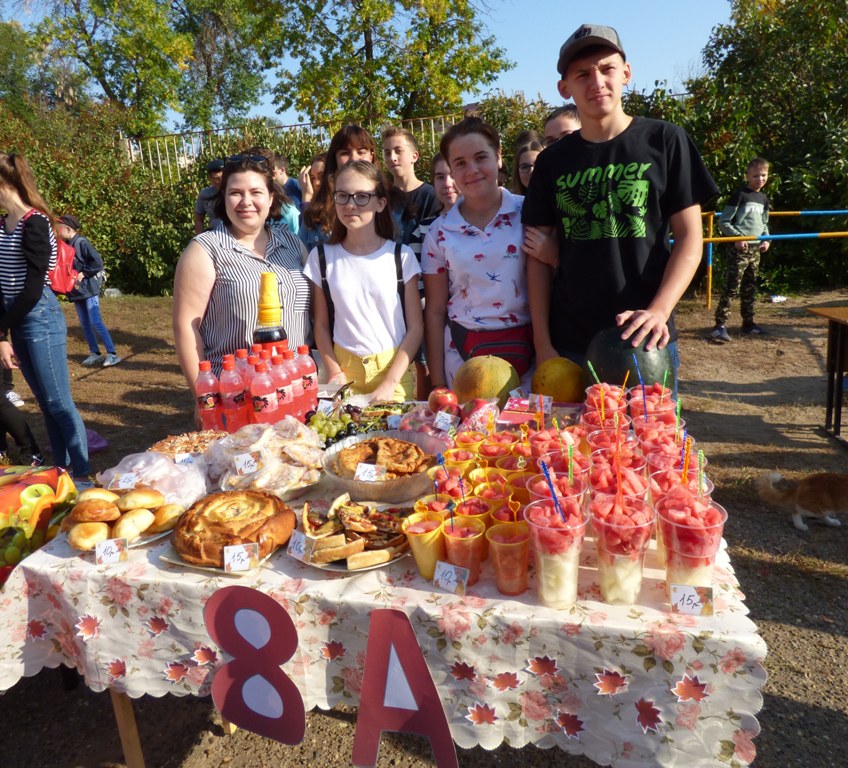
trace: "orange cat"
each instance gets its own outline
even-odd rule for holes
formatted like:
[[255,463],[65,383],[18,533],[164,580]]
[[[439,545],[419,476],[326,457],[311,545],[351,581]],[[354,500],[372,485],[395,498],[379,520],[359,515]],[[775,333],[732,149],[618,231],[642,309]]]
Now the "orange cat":
[[802,518],[815,518],[830,526],[840,526],[841,522],[830,514],[848,512],[848,474],[830,473],[819,473],[807,476],[796,483],[780,488],[774,485],[782,480],[780,473],[772,472],[755,479],[754,484],[761,498],[766,501],[794,508],[792,517],[795,527],[803,531],[809,530]]

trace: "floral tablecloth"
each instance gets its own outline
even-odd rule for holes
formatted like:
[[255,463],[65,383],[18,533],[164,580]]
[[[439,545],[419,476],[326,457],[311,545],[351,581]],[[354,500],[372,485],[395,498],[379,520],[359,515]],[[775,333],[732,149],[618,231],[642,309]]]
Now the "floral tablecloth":
[[746,765],[754,759],[766,647],[749,618],[725,549],[720,552],[715,573],[715,616],[695,617],[670,612],[654,552],[649,553],[639,606],[611,606],[600,601],[594,544],[587,540],[581,562],[580,600],[571,610],[557,611],[537,605],[534,586],[519,598],[503,599],[487,571],[465,598],[438,591],[418,576],[412,558],[351,577],[306,567],[279,550],[260,570],[240,578],[198,571],[159,560],[167,541],[131,549],[127,563],[97,566],[91,554],[76,556],[60,537],[16,567],[0,597],[0,692],[21,678],[63,664],[77,668],[94,691],[112,688],[131,695],[208,695],[215,669],[227,659],[210,639],[203,622],[203,604],[220,587],[238,584],[259,589],[282,605],[294,621],[299,637],[298,651],[282,669],[297,683],[307,709],[358,702],[367,640],[368,614],[372,608],[397,608],[408,614],[444,705],[455,742],[463,748],[534,745],[584,754],[600,764],[624,768],[652,766]]

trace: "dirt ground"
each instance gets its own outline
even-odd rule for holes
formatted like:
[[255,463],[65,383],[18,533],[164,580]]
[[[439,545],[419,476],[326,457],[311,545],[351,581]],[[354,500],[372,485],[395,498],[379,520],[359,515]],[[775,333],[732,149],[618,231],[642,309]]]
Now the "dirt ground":
[[[718,501],[731,512],[725,535],[751,613],[770,649],[756,765],[813,768],[845,766],[844,746],[848,739],[848,556],[848,518],[841,529],[815,525],[805,534],[793,528],[788,512],[768,507],[757,498],[750,479],[773,468],[792,478],[814,471],[848,471],[848,452],[823,435],[826,323],[804,311],[810,306],[845,302],[845,295],[834,291],[760,306],[757,319],[770,332],[767,338],[739,338],[738,320],[730,326],[733,342],[720,347],[704,341],[712,319],[702,302],[684,301],[680,309],[683,411],[690,431],[706,451]],[[121,298],[103,300],[103,313],[125,362],[111,369],[86,370],[78,365],[87,353],[73,310],[69,308],[69,358],[75,399],[87,424],[111,441],[110,450],[92,457],[97,470],[110,467],[126,454],[143,449],[164,435],[190,429],[190,400],[175,361],[170,326],[170,299]],[[136,700],[135,709],[148,766],[156,768],[308,766],[320,768],[350,764],[355,711],[311,712],[304,742],[293,749],[245,732],[225,737],[210,699],[166,697]],[[49,670],[22,681],[0,698],[0,718],[6,735],[0,756],[0,766],[11,768],[40,765],[58,768],[110,768],[124,765],[108,696],[84,689],[64,690],[59,670]],[[463,767],[566,765],[587,768],[595,763],[555,751],[499,749],[492,753],[479,749],[458,751]],[[422,766],[434,764],[428,742],[406,737],[383,737],[379,766]],[[16,377],[33,427],[43,436],[40,419],[22,379]]]

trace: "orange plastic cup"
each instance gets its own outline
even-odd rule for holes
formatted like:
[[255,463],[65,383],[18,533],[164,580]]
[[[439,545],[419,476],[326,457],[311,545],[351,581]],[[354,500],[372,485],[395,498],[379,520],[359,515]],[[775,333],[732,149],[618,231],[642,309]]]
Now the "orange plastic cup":
[[528,570],[530,546],[529,526],[525,521],[514,523],[503,523],[487,528],[486,535],[495,575],[498,591],[509,596],[521,594],[528,589]]
[[447,560],[450,564],[467,569],[469,573],[467,585],[471,586],[479,580],[481,565],[484,559],[485,533],[486,527],[484,521],[478,517],[471,517],[456,515],[450,520],[445,520],[443,526]]

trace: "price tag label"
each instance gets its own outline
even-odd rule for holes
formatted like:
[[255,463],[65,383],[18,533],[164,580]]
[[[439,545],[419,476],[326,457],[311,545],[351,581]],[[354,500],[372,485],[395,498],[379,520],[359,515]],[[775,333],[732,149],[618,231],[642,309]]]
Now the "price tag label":
[[355,480],[366,482],[378,482],[386,479],[386,467],[382,465],[374,465],[360,462],[357,466],[354,477]]
[[548,415],[552,414],[553,396],[532,394],[529,397],[529,403],[537,410],[541,410],[543,414]]
[[334,410],[333,402],[330,400],[319,400],[317,406],[317,411],[327,416],[331,416],[333,414]]
[[434,427],[439,430],[445,432],[449,430],[452,426],[454,417],[446,411],[440,411],[435,414],[434,423]]
[[459,596],[464,596],[466,592],[469,570],[443,561],[437,561],[433,581],[434,586]]
[[712,587],[697,587],[688,585],[670,584],[669,588],[671,609],[673,613],[679,613],[700,616],[711,616],[714,612]]
[[126,561],[128,558],[128,541],[125,537],[118,539],[111,539],[97,543],[95,550],[95,560],[98,565],[108,564]]
[[315,543],[315,538],[307,537],[302,531],[294,530],[288,544],[287,553],[293,558],[302,562],[309,562]]
[[190,453],[179,453],[175,455],[174,460],[176,464],[190,465],[194,464],[194,456]]
[[392,430],[396,430],[400,428],[402,418],[402,414],[390,414],[386,417],[387,429]]
[[255,451],[248,453],[238,454],[234,456],[234,463],[237,475],[241,476],[255,473],[263,468],[262,456],[261,451]]
[[113,479],[109,486],[109,489],[134,489],[138,481],[138,477],[136,473],[124,473],[113,478]]
[[254,542],[244,544],[227,546],[224,547],[224,569],[226,573],[237,572],[241,572],[257,568],[259,564],[259,544]]

